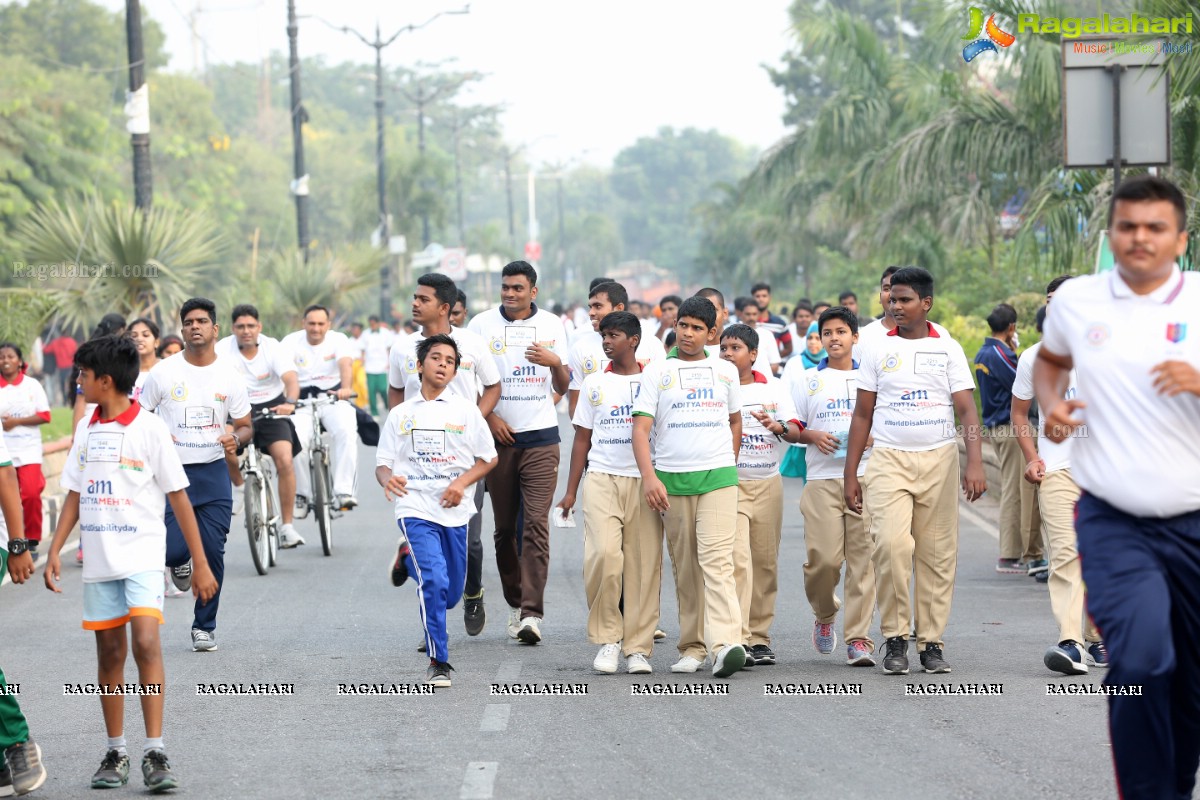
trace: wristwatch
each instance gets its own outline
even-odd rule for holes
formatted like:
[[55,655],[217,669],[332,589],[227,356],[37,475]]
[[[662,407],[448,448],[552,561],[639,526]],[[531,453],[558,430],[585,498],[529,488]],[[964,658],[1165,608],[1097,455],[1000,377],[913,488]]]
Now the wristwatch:
[[782,429],[782,433],[774,434],[776,438],[782,440],[785,435],[787,434],[789,425],[786,421],[779,419],[774,420],[781,425]]
[[8,540],[8,550],[9,554],[14,556],[23,554],[28,550],[29,540],[18,538]]
[[289,398],[285,397],[284,400],[285,404],[295,405],[299,403],[299,398]]

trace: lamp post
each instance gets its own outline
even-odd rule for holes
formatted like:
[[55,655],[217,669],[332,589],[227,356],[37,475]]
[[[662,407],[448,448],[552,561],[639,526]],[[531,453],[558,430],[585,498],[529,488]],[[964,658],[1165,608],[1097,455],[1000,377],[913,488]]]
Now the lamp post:
[[403,33],[418,30],[425,27],[441,16],[469,14],[469,4],[460,9],[440,12],[422,23],[403,26],[386,39],[382,38],[378,22],[373,40],[346,26],[336,26],[322,19],[324,23],[344,33],[351,33],[376,52],[376,88],[375,97],[376,119],[376,136],[377,185],[380,240],[384,253],[380,270],[380,317],[391,321],[390,253],[389,249],[390,227],[386,196],[385,133],[382,61],[382,51],[391,44]]

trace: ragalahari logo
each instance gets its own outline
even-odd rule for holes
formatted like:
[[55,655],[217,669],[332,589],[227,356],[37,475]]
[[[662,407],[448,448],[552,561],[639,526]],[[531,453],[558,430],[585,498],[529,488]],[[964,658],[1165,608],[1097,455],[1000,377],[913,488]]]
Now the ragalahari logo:
[[[965,62],[969,63],[980,54],[990,51],[998,53],[998,47],[1007,48],[1015,42],[1015,36],[1002,30],[996,23],[994,14],[988,16],[985,26],[983,12],[980,8],[972,6],[969,10],[969,32],[962,40],[971,40],[969,44],[964,47],[962,54]],[[987,35],[981,37],[981,32]]]

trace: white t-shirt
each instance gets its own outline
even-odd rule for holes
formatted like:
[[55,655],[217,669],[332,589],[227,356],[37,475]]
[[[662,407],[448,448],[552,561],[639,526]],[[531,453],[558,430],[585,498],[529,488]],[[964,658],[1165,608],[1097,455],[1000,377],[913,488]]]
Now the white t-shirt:
[[204,367],[194,366],[186,361],[183,351],[161,361],[150,370],[138,402],[162,418],[178,450],[179,459],[185,464],[199,464],[210,463],[224,458],[224,449],[218,438],[225,433],[226,419],[239,419],[249,414],[251,410],[243,382],[228,359],[219,356],[212,364]]
[[[826,455],[816,446],[806,446],[806,478],[810,480],[843,478],[849,432],[857,397],[857,363],[851,371],[830,368],[826,359],[817,366],[803,371],[795,370],[796,380],[788,382],[803,428],[834,434],[842,444],[834,455]],[[859,477],[864,475],[871,448],[865,448],[857,473]]]
[[759,345],[757,351],[757,356],[752,369],[768,377],[774,375],[774,366],[782,362],[782,358],[775,337],[770,331],[762,329],[755,329],[759,336]]
[[393,346],[395,338],[390,329],[380,327],[379,331],[373,331],[368,328],[359,338],[358,343],[362,351],[363,366],[366,373],[373,374],[382,374],[388,371],[389,357],[389,350]]
[[973,376],[961,346],[947,334],[941,333],[931,325],[927,336],[920,339],[906,339],[899,336],[896,329],[881,337],[872,337],[862,348],[857,388],[877,393],[872,429],[875,445],[905,451],[929,451],[956,442],[955,417],[952,394],[964,390],[974,390]]
[[79,520],[81,543],[86,552],[82,580],[89,583],[120,580],[142,572],[161,572],[166,556],[166,530],[164,522],[165,494],[187,488],[189,483],[164,419],[143,410],[136,403],[114,420],[101,421],[98,411],[80,421],[60,479],[62,488],[79,493]]
[[[16,381],[4,385],[0,390],[0,413],[7,416],[24,417],[37,415],[49,420],[50,410],[46,394],[40,383],[27,375],[19,375]],[[14,467],[43,463],[42,441],[40,429],[35,426],[20,425],[4,432],[3,438]]]
[[[883,324],[882,320],[877,320],[866,325],[860,326],[858,334],[858,340],[852,348],[852,358],[861,361],[863,348],[868,343],[881,339],[886,341],[889,331]],[[952,338],[946,329],[938,323],[929,321],[929,325],[941,336]]]
[[633,405],[641,390],[641,373],[620,376],[607,367],[603,372],[590,374],[583,382],[580,397],[572,422],[575,426],[592,431],[587,470],[625,477],[639,477],[640,473],[633,455],[632,443]]
[[[739,480],[764,480],[778,475],[780,463],[789,445],[775,436],[752,415],[752,411],[766,412],[770,418],[788,422],[799,421],[791,396],[782,382],[754,370],[754,382],[740,385],[742,422],[742,438],[737,467]],[[775,338],[769,332],[764,331],[764,337]]]
[[296,372],[293,358],[286,347],[271,337],[260,334],[256,355],[249,360],[239,348],[236,336],[228,336],[217,343],[217,352],[219,356],[228,360],[243,381],[249,402],[253,405],[260,405],[278,397],[285,392],[282,376],[288,372]]
[[[1079,395],[1088,405],[1075,413],[1087,422],[1088,436],[1075,438],[1071,446],[1071,475],[1082,489],[1133,516],[1163,518],[1200,510],[1200,463],[1195,444],[1200,441],[1200,397],[1186,392],[1171,398],[1158,393],[1151,369],[1166,360],[1183,360],[1200,370],[1200,273],[1182,273],[1176,268],[1163,286],[1146,296],[1135,295],[1116,271],[1071,279],[1058,289],[1047,312],[1043,341],[1044,351],[1073,358]],[[1042,408],[1043,421],[1052,410]]]
[[[1046,473],[1069,468],[1070,464],[1071,438],[1060,443],[1055,443],[1046,438],[1043,427],[1039,425],[1037,440],[1038,453],[1044,463]],[[1019,358],[1016,376],[1012,390],[1012,396],[1022,400],[1033,400],[1035,396],[1033,381],[1033,371],[1035,362],[1042,343],[1038,342],[1027,349]],[[1069,374],[1067,390],[1063,398],[1068,400],[1077,396],[1077,373],[1073,368]],[[1083,425],[1073,433],[1072,438],[1079,438],[1087,435],[1087,426]]]
[[671,473],[697,472],[736,466],[733,456],[729,416],[741,410],[741,392],[737,370],[729,362],[709,357],[699,361],[684,361],[669,356],[664,360],[652,362],[643,369],[641,391],[634,404],[634,413],[653,417],[654,456],[656,469]]
[[348,336],[336,331],[328,331],[321,344],[313,345],[308,342],[306,331],[300,330],[287,335],[280,343],[291,352],[299,383],[301,388],[312,387],[322,390],[332,389],[341,382],[341,374],[338,362],[343,358],[355,359],[355,348]]
[[[569,390],[580,391],[585,378],[591,375],[603,372],[611,362],[604,354],[602,346],[602,336],[598,331],[588,330],[575,337],[571,344],[568,362],[571,372],[571,379]],[[652,360],[666,358],[666,352],[661,342],[657,338],[642,336],[634,356],[642,368]]]
[[540,309],[525,320],[507,320],[497,307],[481,313],[470,321],[469,330],[482,337],[486,343],[501,377],[502,393],[495,411],[516,433],[557,428],[557,418],[553,402],[551,369],[529,363],[523,354],[535,342],[553,351],[563,364],[567,364],[568,354],[565,331],[558,317],[550,312]]
[[[501,380],[495,361],[482,338],[469,330],[452,327],[450,335],[459,348],[460,362],[456,375],[448,387],[470,402],[477,402],[483,388],[493,386]],[[416,354],[418,346],[426,337],[422,330],[397,340],[391,349],[387,371],[390,386],[405,391],[405,398],[415,397],[420,390],[420,379]]]
[[382,432],[376,454],[376,465],[390,467],[393,474],[407,477],[407,494],[397,498],[394,507],[396,519],[414,517],[450,527],[465,526],[475,512],[472,491],[465,492],[463,501],[453,508],[441,508],[441,496],[450,484],[474,465],[477,458],[488,461],[497,456],[492,435],[476,404],[446,390],[434,401],[427,400],[418,392],[390,411]]

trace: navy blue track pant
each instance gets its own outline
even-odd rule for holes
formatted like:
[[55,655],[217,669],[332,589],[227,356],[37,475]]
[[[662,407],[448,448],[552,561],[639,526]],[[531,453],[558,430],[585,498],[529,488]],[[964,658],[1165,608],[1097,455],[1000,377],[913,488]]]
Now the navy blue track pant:
[[1169,518],[1141,518],[1132,516],[1085,492],[1076,506],[1076,527],[1089,613],[1104,637],[1110,657],[1106,686],[1142,686],[1142,696],[1112,696],[1108,697],[1111,735],[1118,788],[1124,800],[1180,800],[1191,797],[1200,756],[1200,572],[1200,510]]

